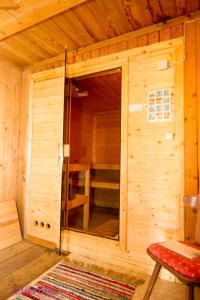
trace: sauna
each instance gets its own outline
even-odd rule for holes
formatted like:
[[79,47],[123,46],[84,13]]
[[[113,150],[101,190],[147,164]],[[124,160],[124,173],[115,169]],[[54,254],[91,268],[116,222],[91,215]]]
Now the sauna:
[[[186,298],[186,288],[175,279],[173,269],[165,268],[150,246],[173,241],[196,242],[196,226],[199,222],[198,205],[200,181],[199,171],[200,167],[200,90],[199,86],[200,70],[200,0],[108,0],[47,0],[43,1],[25,0],[0,0],[0,279],[0,300],[5,300],[53,266],[62,258],[98,271],[103,274],[122,274],[130,276],[138,282],[133,300],[147,299],[152,292],[151,300],[171,299],[182,300]],[[145,293],[146,287],[153,270],[155,279],[159,272],[160,280],[152,291],[153,280]],[[195,295],[190,288],[190,300]]]
[[71,84],[71,88],[70,104],[65,108],[70,110],[68,119],[63,121],[67,128],[66,133],[69,132],[69,138],[70,152],[68,166],[68,183],[63,181],[63,185],[67,184],[67,187],[63,186],[63,190],[68,189],[68,200],[65,204],[67,212],[63,214],[63,223],[68,228],[81,231],[82,230],[88,233],[118,240],[119,238],[120,204],[120,160],[121,138],[121,69],[116,69],[108,71],[74,78],[70,81],[66,79],[66,84]]

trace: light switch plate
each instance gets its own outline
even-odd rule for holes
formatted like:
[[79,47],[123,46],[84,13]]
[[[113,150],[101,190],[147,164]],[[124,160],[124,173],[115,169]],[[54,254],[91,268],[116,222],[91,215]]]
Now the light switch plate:
[[159,60],[157,66],[158,70],[164,70],[168,69],[168,62],[165,58],[165,60]]
[[165,140],[173,140],[174,136],[175,135],[171,132],[169,132],[165,134]]

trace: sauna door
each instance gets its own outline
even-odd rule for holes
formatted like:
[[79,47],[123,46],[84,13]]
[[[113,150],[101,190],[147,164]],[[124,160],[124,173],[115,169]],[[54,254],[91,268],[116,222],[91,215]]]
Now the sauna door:
[[63,113],[64,91],[64,76],[55,78],[49,79],[41,79],[33,80],[33,84],[31,89],[32,97],[32,120],[30,121],[32,129],[32,139],[30,143],[30,168],[29,203],[27,219],[28,221],[28,235],[44,240],[55,243],[59,248],[60,232],[61,191],[62,164],[63,160],[63,152],[62,148],[63,142]]
[[120,191],[120,161],[121,139],[121,69],[118,69],[77,77],[67,81],[66,88],[64,126],[64,142],[67,146],[63,147],[67,149],[70,143],[70,155],[68,149],[64,160],[62,196],[63,209],[62,220],[63,228],[77,231],[81,231],[96,235],[119,240]]

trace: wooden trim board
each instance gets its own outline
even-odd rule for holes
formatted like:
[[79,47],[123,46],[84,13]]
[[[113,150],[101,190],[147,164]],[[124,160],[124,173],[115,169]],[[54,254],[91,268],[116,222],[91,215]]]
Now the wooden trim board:
[[24,239],[33,243],[44,247],[50,249],[55,250],[56,248],[56,244],[47,240],[36,237],[31,235],[27,235],[26,239]]

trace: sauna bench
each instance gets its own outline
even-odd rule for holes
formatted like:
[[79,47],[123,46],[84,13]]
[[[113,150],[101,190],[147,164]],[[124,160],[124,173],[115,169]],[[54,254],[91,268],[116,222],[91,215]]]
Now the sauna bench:
[[68,171],[69,169],[69,173],[78,172],[85,172],[85,178],[83,182],[84,190],[84,194],[76,194],[73,199],[70,199],[69,198],[67,207],[69,211],[70,210],[83,205],[83,230],[87,230],[88,229],[89,219],[89,200],[90,180],[90,164],[76,163],[72,164],[69,164]]
[[[91,188],[99,188],[108,189],[119,190],[120,188],[120,182],[112,179],[105,178],[107,179],[105,179],[99,176],[97,177],[90,177],[90,182],[89,184]],[[121,167],[117,164],[91,164],[90,166],[90,170],[119,170],[120,168]],[[72,167],[69,168],[70,170],[73,169],[73,171],[83,171],[84,169],[84,165],[88,165],[86,164],[72,164]],[[84,180],[79,179],[73,181],[73,184],[77,186],[84,186]],[[82,168],[80,167],[83,166]]]

